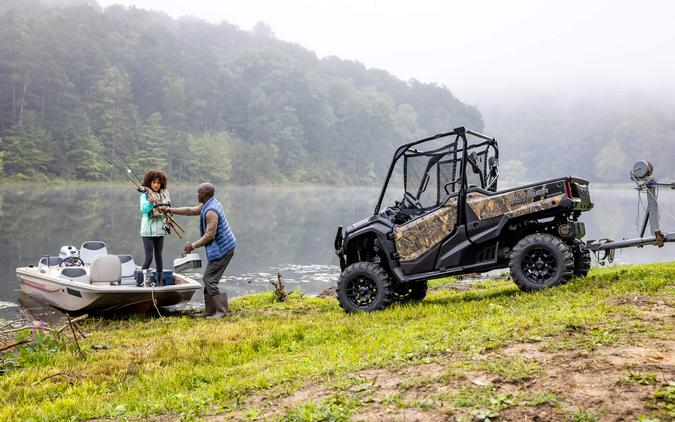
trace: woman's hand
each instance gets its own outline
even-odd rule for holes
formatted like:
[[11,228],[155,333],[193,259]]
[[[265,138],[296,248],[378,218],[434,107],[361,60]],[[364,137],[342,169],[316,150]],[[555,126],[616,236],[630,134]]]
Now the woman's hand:
[[149,196],[149,202],[150,202],[154,205],[158,204],[157,203],[157,199],[153,196]]

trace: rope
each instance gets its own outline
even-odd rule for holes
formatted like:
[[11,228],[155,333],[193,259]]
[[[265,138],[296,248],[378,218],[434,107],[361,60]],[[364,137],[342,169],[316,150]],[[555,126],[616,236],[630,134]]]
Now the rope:
[[164,318],[159,309],[157,305],[157,302],[154,296],[154,289],[155,289],[154,285],[152,285],[150,286],[151,290],[151,294],[153,305],[158,314],[161,319],[165,319]]

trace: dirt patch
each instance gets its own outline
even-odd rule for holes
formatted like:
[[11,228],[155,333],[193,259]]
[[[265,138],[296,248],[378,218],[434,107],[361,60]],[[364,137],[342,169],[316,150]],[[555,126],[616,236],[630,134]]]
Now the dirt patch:
[[336,287],[330,287],[325,289],[316,297],[327,298],[337,298],[337,292]]
[[465,281],[463,282],[455,282],[436,286],[429,288],[430,293],[431,292],[445,291],[450,290],[460,292],[464,292],[469,291],[473,289],[473,281]]
[[399,421],[412,422],[435,421],[450,421],[455,420],[448,415],[438,411],[425,409],[426,410],[414,409],[394,409],[384,408],[376,406],[368,412],[363,413],[353,416],[351,420],[358,421]]
[[[363,404],[354,416],[352,420],[437,421],[452,420],[458,415],[475,419],[495,411],[500,420],[527,421],[564,420],[581,413],[594,416],[601,420],[636,420],[639,415],[654,412],[650,405],[654,393],[662,383],[675,379],[675,341],[652,341],[643,345],[600,348],[591,352],[583,351],[548,352],[543,349],[544,343],[521,343],[481,356],[481,360],[493,360],[501,357],[534,359],[544,368],[542,374],[526,381],[506,382],[493,374],[471,371],[455,377],[446,376],[453,356],[442,356],[437,363],[410,366],[394,369],[376,369],[361,371],[350,376],[351,384],[342,394],[358,399]],[[340,391],[316,383],[312,383],[278,400],[260,399],[247,404],[247,408],[264,408],[260,420],[272,418],[304,402],[317,402]],[[487,389],[489,396],[507,398],[502,406],[457,407],[451,400],[458,394],[472,389]],[[656,382],[646,385],[631,381],[627,376],[631,374],[655,374]]]
[[[670,380],[675,380],[675,341],[653,341],[637,346],[600,348],[591,352],[579,351],[572,351],[553,353],[532,350],[532,344],[514,345],[504,350],[511,353],[521,348],[529,351],[530,356],[535,356],[545,368],[543,375],[520,385],[509,387],[504,384],[499,390],[513,394],[517,391],[523,397],[535,397],[542,392],[553,392],[558,398],[558,409],[567,414],[572,414],[582,411],[597,415],[600,420],[635,420],[640,414],[649,414],[651,399],[659,384],[663,384]],[[523,409],[520,405],[518,410],[510,410],[500,417],[513,416],[513,420],[536,420],[542,416],[537,413],[526,416],[523,412],[528,413],[533,409]],[[632,374],[646,374],[655,375],[655,381],[642,385],[628,376]]]
[[539,350],[540,344],[536,343],[522,343],[509,346],[503,349],[502,353],[509,356],[520,357],[528,359],[532,359],[536,360],[541,363],[545,363],[552,356]]
[[631,296],[633,295],[611,298],[606,301],[609,304],[614,306],[629,305],[636,308],[641,311],[644,319],[659,319],[664,318],[671,319],[675,318],[675,310],[673,307],[675,303],[675,298],[669,297],[665,299],[656,299],[644,296]]

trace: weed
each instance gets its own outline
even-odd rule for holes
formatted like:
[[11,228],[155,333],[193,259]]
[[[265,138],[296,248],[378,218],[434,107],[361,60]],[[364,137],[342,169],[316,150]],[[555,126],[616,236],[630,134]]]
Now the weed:
[[358,403],[347,399],[342,396],[333,396],[316,403],[306,403],[297,407],[280,418],[280,422],[297,422],[301,421],[305,422],[324,421],[348,421],[351,414],[358,407]]
[[557,395],[553,393],[542,393],[533,397],[527,404],[532,406],[551,405],[556,405],[559,401]]
[[577,411],[569,414],[570,420],[573,422],[596,422],[600,419],[595,413],[579,408]]
[[657,408],[663,408],[668,415],[670,417],[675,419],[675,381],[670,381],[665,385],[661,387],[654,395],[655,404]]
[[532,359],[520,358],[505,358],[501,357],[497,359],[487,362],[482,365],[482,369],[486,370],[487,372],[496,374],[502,377],[504,381],[511,382],[524,381],[532,378],[542,371],[541,365],[536,361]]
[[653,373],[642,374],[638,373],[629,372],[628,375],[617,382],[620,385],[628,385],[636,383],[642,385],[655,385],[657,382],[657,375]]

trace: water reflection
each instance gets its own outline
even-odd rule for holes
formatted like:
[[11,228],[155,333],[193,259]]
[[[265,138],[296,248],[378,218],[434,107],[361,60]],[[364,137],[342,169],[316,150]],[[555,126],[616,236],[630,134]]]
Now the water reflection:
[[[332,247],[337,225],[350,223],[371,213],[378,190],[370,188],[329,188],[217,187],[216,195],[223,204],[238,241],[238,249],[221,283],[230,297],[272,289],[270,282],[281,271],[288,290],[299,290],[309,295],[317,294],[334,283],[339,272]],[[139,235],[140,219],[138,208],[138,193],[126,187],[60,187],[42,188],[21,186],[0,188],[0,241],[3,246],[0,252],[0,301],[7,304],[0,306],[0,317],[17,312],[9,304],[17,305],[19,296],[18,285],[14,271],[16,267],[34,264],[44,254],[57,255],[61,245],[71,244],[79,247],[86,240],[104,240],[112,254],[130,253],[137,263],[142,262],[143,252]],[[195,241],[199,236],[199,217],[176,216],[177,221],[187,232],[187,239],[180,240],[173,235],[166,239],[164,251],[165,266],[170,266],[174,258],[178,257],[186,240]],[[171,192],[175,207],[196,205],[196,187],[172,187]],[[194,296],[199,303],[202,298],[200,293]]]
[[[238,248],[221,284],[230,297],[272,289],[270,282],[281,272],[289,290],[299,290],[309,295],[316,294],[335,283],[339,272],[332,246],[336,228],[339,224],[346,225],[366,217],[372,212],[379,190],[372,188],[320,188],[228,187],[217,189],[217,196],[223,204],[238,241]],[[139,232],[138,194],[125,186],[113,187],[0,187],[0,317],[12,318],[16,316],[19,293],[14,268],[36,263],[43,254],[57,255],[61,245],[72,244],[78,247],[86,240],[104,240],[112,253],[131,253],[137,263],[142,261],[143,255]],[[637,193],[631,189],[608,190],[591,189],[595,209],[581,218],[587,223],[587,239],[636,237]],[[662,248],[649,247],[617,251],[617,261],[625,263],[671,261],[675,255],[675,245]],[[666,231],[675,231],[675,223],[668,214],[675,215],[675,192],[663,191],[660,198],[662,206],[662,225]],[[171,191],[175,206],[187,206],[196,204],[196,187],[172,187]],[[181,240],[172,235],[166,240],[164,252],[166,266],[181,253],[185,239]],[[199,218],[177,216],[178,223],[186,229],[188,239],[194,242],[199,236]],[[197,304],[202,300],[200,293],[194,296]]]

